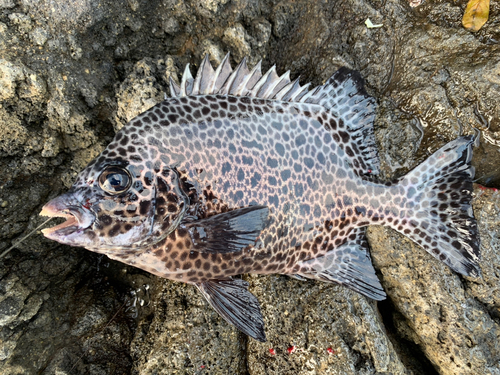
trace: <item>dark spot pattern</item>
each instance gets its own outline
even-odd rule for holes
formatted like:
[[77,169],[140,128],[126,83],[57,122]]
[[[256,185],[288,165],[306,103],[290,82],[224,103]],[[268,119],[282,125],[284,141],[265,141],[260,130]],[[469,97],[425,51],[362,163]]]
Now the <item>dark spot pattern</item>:
[[[118,165],[128,170],[134,182],[130,190],[120,196],[106,197],[100,205],[92,235],[110,244],[126,240],[131,247],[149,247],[149,252],[120,250],[123,260],[165,277],[186,282],[198,282],[212,278],[221,278],[247,272],[295,274],[328,281],[327,272],[345,272],[341,267],[367,252],[363,226],[374,224],[387,225],[408,236],[439,259],[458,270],[448,252],[460,253],[471,262],[463,267],[473,268],[478,241],[473,238],[478,229],[470,216],[472,183],[469,169],[462,168],[460,173],[454,173],[460,163],[468,163],[466,154],[447,166],[437,158],[411,172],[409,176],[393,182],[377,183],[378,161],[372,126],[373,110],[364,108],[373,104],[364,93],[346,92],[330,98],[336,109],[330,112],[310,103],[289,103],[258,98],[217,95],[202,95],[168,99],[137,117],[123,128],[104,152],[80,174],[75,185],[90,188],[105,165]],[[270,210],[265,226],[254,243],[243,250],[232,253],[195,252],[194,242],[199,241],[186,227],[186,222],[200,220],[255,204],[268,206]],[[462,234],[467,222],[471,236],[464,240]],[[432,177],[434,183],[426,185],[423,181]]]

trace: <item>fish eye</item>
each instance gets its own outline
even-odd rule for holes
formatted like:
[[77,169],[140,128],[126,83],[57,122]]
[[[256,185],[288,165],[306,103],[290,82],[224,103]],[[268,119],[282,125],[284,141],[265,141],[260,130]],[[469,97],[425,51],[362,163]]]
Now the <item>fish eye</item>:
[[98,180],[101,188],[108,193],[113,195],[121,193],[127,190],[130,186],[132,182],[132,178],[126,169],[120,167],[114,166],[110,166],[105,169],[101,174]]

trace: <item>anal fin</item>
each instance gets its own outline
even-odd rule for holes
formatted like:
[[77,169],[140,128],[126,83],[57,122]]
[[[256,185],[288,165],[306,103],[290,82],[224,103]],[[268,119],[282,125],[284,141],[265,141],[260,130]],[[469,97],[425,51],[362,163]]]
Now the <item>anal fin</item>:
[[198,288],[210,304],[226,321],[234,326],[247,335],[261,342],[265,342],[266,338],[264,328],[264,323],[257,298],[248,291],[249,282],[239,279],[230,279],[228,280],[211,280],[196,284]]
[[327,282],[334,282],[345,286],[375,300],[382,300],[387,297],[375,273],[368,250],[369,248],[365,234],[365,228],[356,228],[351,233],[351,237],[355,237],[342,245],[334,249],[323,256],[300,262],[301,270],[297,274],[300,276]]

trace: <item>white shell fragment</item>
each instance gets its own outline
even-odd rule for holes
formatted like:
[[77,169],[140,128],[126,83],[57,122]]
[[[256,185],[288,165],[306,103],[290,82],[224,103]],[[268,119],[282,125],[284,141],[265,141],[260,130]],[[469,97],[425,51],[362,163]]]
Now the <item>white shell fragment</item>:
[[373,24],[371,20],[368,17],[365,22],[365,24],[368,29],[377,28],[383,27],[383,24]]

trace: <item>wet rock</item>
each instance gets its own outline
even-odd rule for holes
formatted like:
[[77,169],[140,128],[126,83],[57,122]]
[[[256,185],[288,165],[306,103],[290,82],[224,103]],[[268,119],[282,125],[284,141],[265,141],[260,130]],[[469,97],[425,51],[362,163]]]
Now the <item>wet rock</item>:
[[[482,133],[473,161],[480,184],[500,187],[499,131],[500,117],[498,26],[494,16],[477,35],[463,31],[460,20],[465,3],[427,1],[413,8],[402,2],[354,0],[333,2],[240,0],[175,1],[66,1],[0,0],[0,253],[43,222],[37,215],[43,204],[69,187],[76,174],[108,144],[117,130],[133,117],[162,100],[170,77],[177,81],[186,63],[191,63],[193,72],[206,52],[217,65],[230,50],[233,64],[248,55],[250,67],[262,58],[264,70],[276,63],[279,74],[291,69],[292,77],[320,84],[342,65],[360,70],[379,105],[375,124],[384,178],[394,178],[407,172],[445,142],[461,134]],[[389,299],[378,304],[341,287],[309,281],[302,282],[283,276],[244,276],[262,305],[268,342],[263,344],[246,337],[219,318],[192,286],[165,281],[90,252],[58,245],[35,233],[0,260],[0,372],[9,374],[210,373],[378,374],[437,374],[500,373],[500,361],[499,226],[499,194],[476,186],[474,206],[482,240],[482,278],[472,279],[458,276],[408,240],[392,231],[375,226],[369,230],[373,261]],[[364,22],[368,17],[383,28],[367,29]],[[492,3],[492,15],[498,14],[498,6]]]

